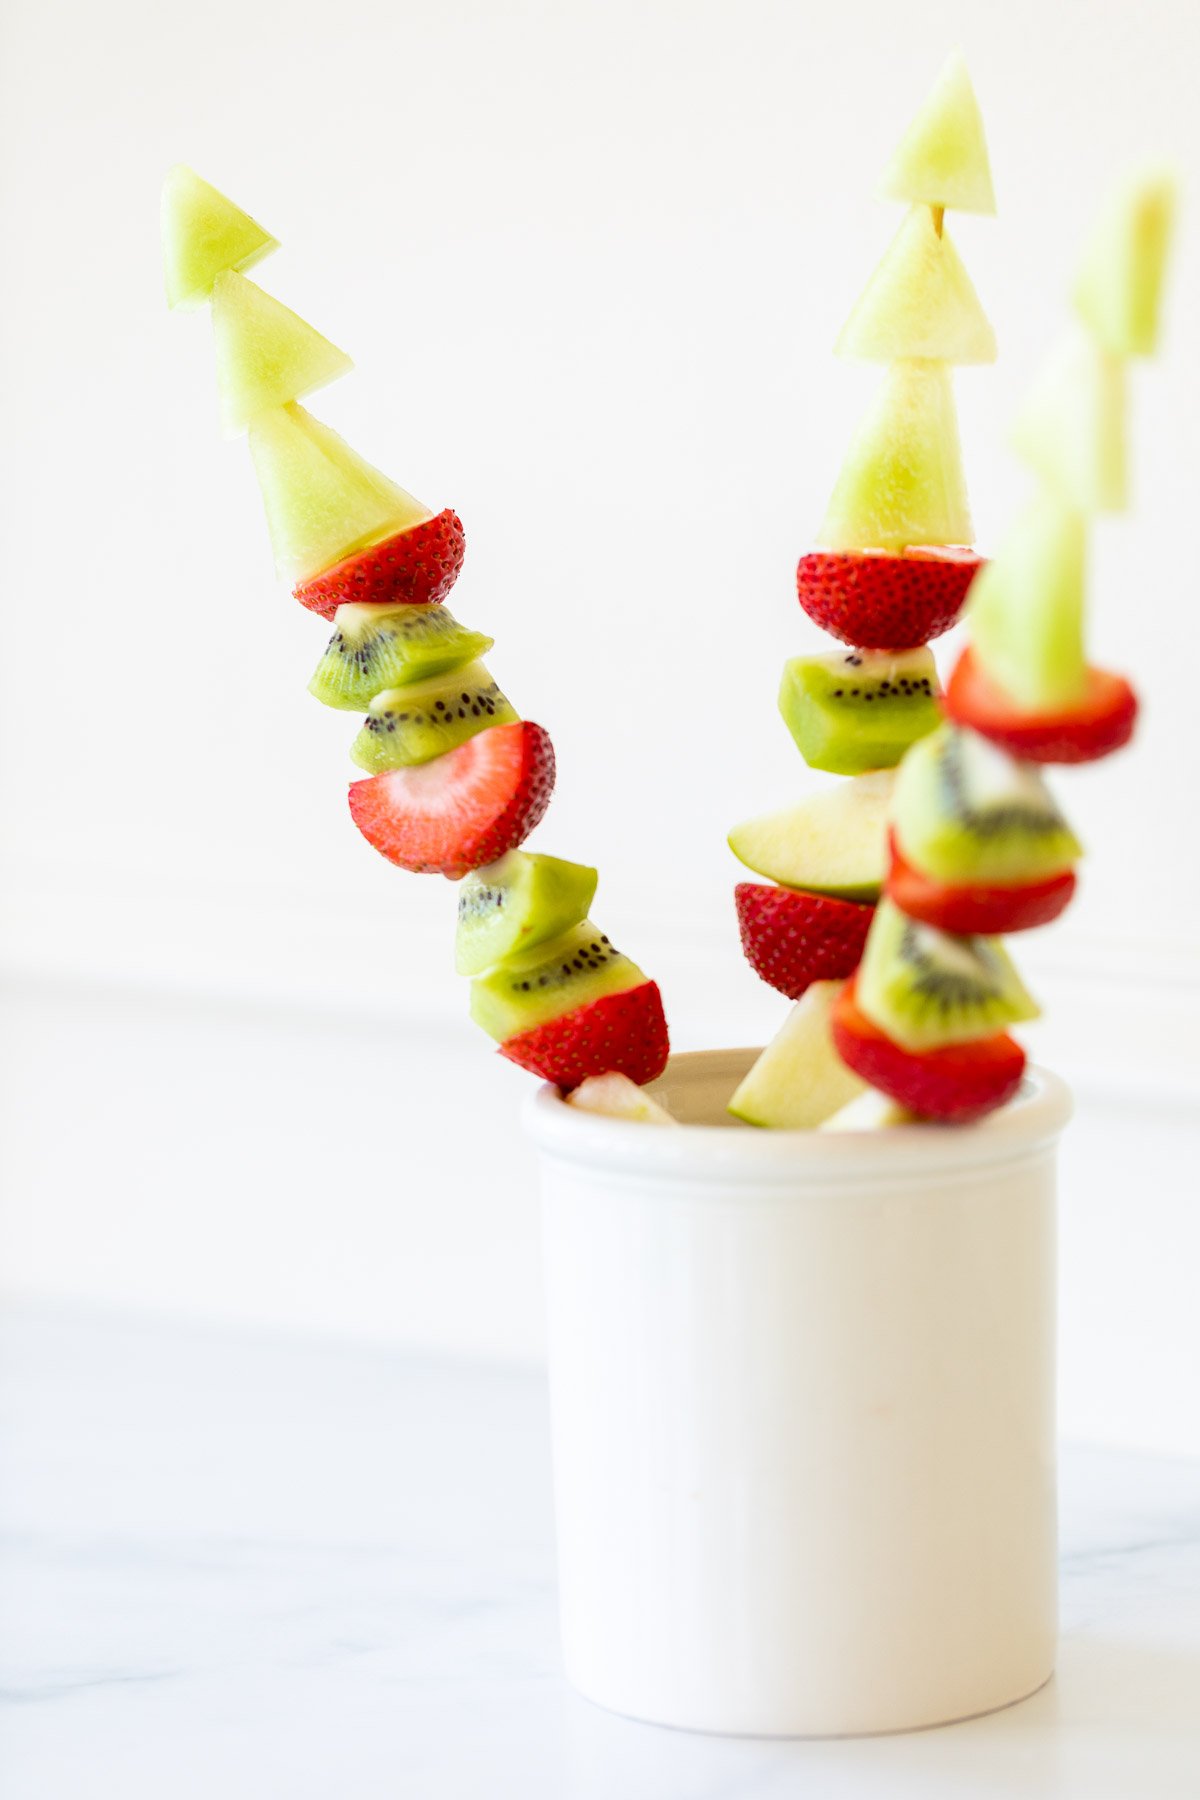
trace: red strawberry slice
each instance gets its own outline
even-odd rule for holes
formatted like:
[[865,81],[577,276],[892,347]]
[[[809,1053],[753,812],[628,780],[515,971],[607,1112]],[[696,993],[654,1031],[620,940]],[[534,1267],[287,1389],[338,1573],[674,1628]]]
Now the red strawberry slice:
[[949,629],[957,619],[973,577],[982,565],[982,559],[969,549],[913,549],[900,554],[880,552],[817,552],[801,557],[797,571],[797,592],[802,609],[824,630],[855,648],[903,649],[919,647]]
[[874,910],[872,905],[771,885],[739,883],[734,890],[743,952],[754,971],[769,985],[795,1001],[813,981],[845,978],[853,973],[859,962]]
[[356,825],[371,844],[393,863],[414,872],[442,873],[454,880],[516,848],[543,817],[554,787],[555,761],[550,736],[538,724],[519,722],[491,727],[426,764],[393,770],[351,784],[348,803]]
[[1049,923],[1063,912],[1073,896],[1077,881],[1072,869],[1035,882],[1009,885],[950,885],[929,877],[905,859],[893,834],[890,841],[891,859],[884,892],[906,914],[943,931],[958,935],[1003,935]]
[[463,565],[466,539],[460,519],[452,510],[446,509],[439,514],[360,551],[295,587],[294,596],[306,607],[329,620],[342,603],[417,604],[441,602],[449,593]]
[[978,731],[1018,758],[1039,763],[1079,764],[1101,758],[1124,746],[1133,734],[1138,708],[1137,696],[1124,677],[1096,668],[1088,668],[1085,695],[1074,707],[1051,715],[1023,712],[983,669],[969,646],[956,663],[944,696],[945,711],[956,722]]
[[839,994],[832,1016],[832,1033],[836,1050],[844,1062],[866,1082],[924,1118],[965,1123],[1005,1104],[1019,1089],[1026,1061],[1025,1053],[1011,1037],[1003,1033],[968,1043],[951,1045],[918,1054],[902,1048],[880,1030],[857,1006],[854,981]]
[[669,1053],[668,1033],[659,987],[651,980],[624,991],[603,997],[510,1038],[500,1046],[500,1053],[523,1068],[569,1091],[591,1076],[618,1071],[640,1086],[656,1078],[665,1068]]

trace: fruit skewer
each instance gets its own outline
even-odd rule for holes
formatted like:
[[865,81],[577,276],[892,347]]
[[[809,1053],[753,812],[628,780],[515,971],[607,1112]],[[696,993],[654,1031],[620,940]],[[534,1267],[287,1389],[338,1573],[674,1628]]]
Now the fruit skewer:
[[520,718],[480,660],[493,639],[459,624],[443,604],[461,570],[466,545],[461,521],[449,508],[436,515],[372,466],[299,402],[352,367],[345,354],[245,275],[278,242],[246,213],[182,165],[168,174],[162,199],[166,296],[171,307],[212,306],[221,420],[227,435],[248,432],[278,571],[304,606],[335,626],[309,690],[330,708],[366,713],[350,755],[368,773],[349,787],[350,813],[366,841],[397,867],[461,881],[455,966],[472,980],[471,1015],[517,1064],[567,1089],[606,1073],[644,1084],[662,1072],[669,1044],[659,988],[586,917],[597,885],[596,870],[520,849],[547,809],[555,778],[554,748],[544,728]]

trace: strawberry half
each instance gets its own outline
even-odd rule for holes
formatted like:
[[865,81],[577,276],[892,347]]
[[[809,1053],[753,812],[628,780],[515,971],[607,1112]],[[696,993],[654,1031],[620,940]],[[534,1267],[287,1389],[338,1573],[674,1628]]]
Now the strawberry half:
[[1052,714],[1034,714],[1021,711],[1008,695],[989,678],[969,646],[961,655],[951,675],[943,699],[948,717],[986,736],[1018,758],[1039,763],[1077,764],[1099,759],[1126,745],[1133,733],[1138,707],[1136,695],[1124,677],[1099,669],[1088,668],[1085,695],[1073,708]]
[[983,560],[969,549],[913,549],[900,554],[880,552],[814,552],[801,558],[797,570],[797,593],[804,612],[825,631],[856,648],[903,649],[920,647],[949,629],[957,620],[973,578]]
[[907,915],[948,933],[959,935],[1002,935],[1046,924],[1058,917],[1070,902],[1077,883],[1073,869],[1035,882],[1010,885],[950,885],[926,875],[904,858],[893,833],[890,841],[891,859],[884,892]]
[[390,861],[412,872],[442,873],[454,880],[519,846],[544,815],[554,786],[555,762],[550,736],[538,724],[519,722],[491,727],[428,763],[386,772],[352,783],[349,792],[350,809],[356,825],[371,844]]
[[792,1000],[798,999],[813,981],[844,979],[857,968],[874,911],[874,905],[843,900],[811,892],[753,883],[739,883],[734,890],[742,947],[747,960],[763,981]]
[[640,1086],[656,1078],[665,1068],[669,1054],[669,1038],[658,984],[650,981],[616,994],[610,994],[506,1040],[500,1047],[501,1055],[568,1092],[590,1076],[618,1071]]
[[449,593],[463,565],[466,540],[460,518],[447,508],[439,514],[360,551],[297,586],[292,592],[302,605],[329,620],[343,603],[420,604],[440,602]]
[[1019,1088],[1026,1062],[1025,1053],[1011,1037],[1003,1033],[968,1043],[949,1045],[919,1054],[903,1049],[877,1027],[858,1007],[855,993],[856,983],[850,982],[836,1000],[832,1017],[832,1036],[840,1059],[866,1082],[923,1118],[962,1123],[976,1119],[1008,1102]]

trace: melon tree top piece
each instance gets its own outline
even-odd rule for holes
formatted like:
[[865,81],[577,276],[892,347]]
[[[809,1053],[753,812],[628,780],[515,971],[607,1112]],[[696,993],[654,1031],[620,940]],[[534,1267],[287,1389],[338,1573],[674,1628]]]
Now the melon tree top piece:
[[250,446],[260,486],[278,572],[290,583],[306,580],[359,549],[430,518],[431,511],[359,456],[340,436],[294,403],[259,415],[250,427]]
[[1124,362],[1103,348],[1089,333],[1078,327],[1069,331],[1051,351],[1023,402],[1012,431],[1012,446],[1051,489],[1070,505],[1086,513],[1122,510],[1126,504],[1126,374]]
[[168,305],[173,308],[199,307],[209,300],[216,278],[226,270],[247,270],[278,247],[278,241],[245,212],[184,164],[170,169],[163,186],[161,216],[165,287]]
[[1095,227],[1082,260],[1073,295],[1076,310],[1104,348],[1116,356],[1152,355],[1157,343],[1161,294],[1175,211],[1175,185],[1169,174],[1155,171],[1131,178],[1117,190]]
[[964,59],[957,50],[948,57],[928,97],[906,131],[884,172],[880,191],[884,197],[973,213],[994,214],[996,210],[991,172],[981,115]]
[[1085,689],[1084,620],[1086,563],[1086,534],[1083,516],[1049,492],[1038,494],[1016,521],[997,553],[975,579],[969,597],[967,617],[972,644],[991,677],[1022,710],[1034,714],[1051,714],[1077,704]]
[[259,414],[297,400],[343,375],[354,366],[350,358],[294,312],[236,271],[222,271],[212,287],[212,312],[217,379],[222,426],[229,436],[245,430]]
[[838,355],[886,363],[901,359],[929,359],[956,365],[990,363],[996,359],[996,338],[965,268],[945,230],[938,232],[928,205],[913,206],[849,317],[835,347]]
[[817,541],[827,549],[901,551],[911,546],[970,544],[973,536],[949,369],[940,362],[909,360],[893,363],[870,411],[862,422],[846,456]]

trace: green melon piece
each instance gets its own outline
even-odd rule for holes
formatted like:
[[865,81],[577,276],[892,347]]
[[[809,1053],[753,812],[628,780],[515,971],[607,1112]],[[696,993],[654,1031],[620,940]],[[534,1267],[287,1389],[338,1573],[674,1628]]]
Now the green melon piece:
[[896,766],[914,741],[937,728],[941,718],[936,667],[931,652],[927,647],[903,652],[843,650],[831,655],[796,657],[785,664],[778,700],[781,715],[805,761],[814,768],[847,776]]
[[643,984],[647,978],[630,959],[619,953],[590,920],[586,920],[556,939],[508,959],[471,983],[470,1015],[472,1020],[499,1043],[593,1001]]
[[928,359],[955,365],[991,363],[997,356],[995,334],[982,309],[973,284],[946,231],[937,232],[930,208],[921,204],[912,208],[850,315],[837,341],[836,354],[886,364],[902,359]]
[[753,819],[735,827],[727,839],[734,854],[751,870],[783,885],[855,900],[875,900],[882,886],[887,867],[887,818],[895,777],[889,770],[861,776],[818,793],[792,807]]
[[728,1103],[728,1112],[754,1126],[782,1129],[814,1129],[865,1091],[865,1084],[843,1064],[834,1047],[830,1024],[833,1005],[844,984],[836,981],[813,982],[789,1014],[781,1030],[758,1058]]
[[927,361],[899,361],[892,366],[845,459],[817,541],[829,549],[902,551],[910,546],[968,545],[973,538],[950,374],[946,365]]
[[166,296],[170,308],[198,307],[208,300],[217,277],[226,270],[246,270],[279,246],[276,239],[235,204],[182,163],[168,171],[162,191],[161,228]]
[[855,996],[861,1011],[896,1043],[917,1053],[956,1043],[964,1043],[994,1035],[1011,1024],[1038,1018],[1040,1010],[1022,983],[1002,944],[994,938],[954,936],[908,917],[886,899],[876,909],[856,978]]
[[371,774],[428,762],[490,727],[517,721],[518,716],[482,662],[478,662],[429,679],[385,690],[373,698],[363,726],[351,745],[351,760]]
[[991,172],[982,118],[962,53],[956,50],[947,58],[929,94],[909,126],[885,170],[880,191],[885,197],[974,213],[994,214],[996,210]]
[[249,442],[267,516],[277,570],[291,585],[307,580],[357,550],[432,517],[429,510],[360,457],[338,435],[295,403],[259,415],[250,427]]
[[1113,193],[1087,244],[1072,297],[1078,313],[1108,351],[1117,356],[1149,355],[1155,350],[1158,336],[1160,303],[1174,220],[1176,191],[1174,179],[1166,172],[1153,170],[1128,179]]
[[1126,444],[1126,365],[1080,328],[1066,334],[1044,363],[1019,412],[1012,431],[1012,446],[1057,494],[1070,505],[1085,513],[1123,510],[1127,497]]
[[598,879],[597,870],[547,855],[516,850],[467,876],[459,888],[455,959],[456,970],[460,975],[476,976],[502,960],[563,934],[586,917],[595,894]]
[[495,640],[460,625],[444,605],[404,604],[385,606],[374,603],[345,603],[336,609],[334,633],[309,684],[309,692],[329,707],[363,712],[380,692],[465,666],[487,652]]
[[235,435],[246,429],[259,414],[298,399],[340,377],[354,367],[350,358],[285,305],[234,270],[219,274],[212,289],[212,311],[221,425],[227,435]]
[[966,614],[971,641],[981,667],[1024,712],[1053,714],[1079,702],[1087,682],[1083,639],[1086,567],[1086,535],[1083,515],[1051,494],[1042,492],[1019,515],[996,556],[983,567],[971,585]]
[[1083,850],[1057,805],[1036,765],[1018,760],[974,732],[947,726],[914,746],[897,771],[891,816],[903,856],[923,873],[945,884],[1018,884],[1043,880],[1073,867]]

